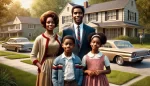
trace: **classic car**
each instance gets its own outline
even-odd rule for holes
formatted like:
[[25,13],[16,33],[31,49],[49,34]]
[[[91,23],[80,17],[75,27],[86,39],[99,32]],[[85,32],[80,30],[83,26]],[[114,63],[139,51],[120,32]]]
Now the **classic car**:
[[31,51],[32,49],[33,43],[28,40],[28,38],[22,37],[18,37],[14,38],[11,38],[7,41],[2,43],[2,47],[6,49],[7,50],[15,50],[16,52],[25,51]]
[[150,50],[147,49],[135,48],[133,46],[129,41],[121,40],[107,40],[107,43],[101,47],[100,48],[99,50],[105,55],[108,56],[109,60],[115,62],[119,65],[122,65],[126,62],[135,62],[139,63],[143,61],[143,59],[148,58],[150,57]]

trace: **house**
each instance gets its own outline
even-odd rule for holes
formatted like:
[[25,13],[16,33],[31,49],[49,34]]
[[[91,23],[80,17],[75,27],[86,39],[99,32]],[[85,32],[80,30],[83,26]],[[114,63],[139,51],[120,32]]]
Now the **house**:
[[[92,27],[96,29],[97,32],[104,32],[108,39],[112,39],[121,35],[126,36],[132,37],[136,37],[137,35],[138,29],[142,26],[140,26],[138,21],[139,17],[139,15],[138,11],[136,7],[136,3],[135,0],[112,0],[107,2],[90,5],[88,5],[88,1],[84,2],[85,13],[83,22]],[[71,12],[72,7],[78,4],[68,3],[64,8],[60,14],[59,15],[59,31],[62,31],[62,29],[68,26],[73,22]]]
[[15,20],[2,25],[0,28],[0,38],[7,37],[21,37],[19,36],[24,37],[26,37],[30,39],[32,39],[39,35],[40,34],[45,30],[40,23],[40,19],[38,18],[26,17],[20,16],[18,16],[14,19]]

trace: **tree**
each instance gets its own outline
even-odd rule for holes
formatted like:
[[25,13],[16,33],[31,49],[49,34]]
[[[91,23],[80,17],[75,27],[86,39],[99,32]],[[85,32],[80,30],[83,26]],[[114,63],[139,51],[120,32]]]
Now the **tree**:
[[88,1],[90,5],[99,3],[104,2],[111,1],[113,0],[88,0]]
[[149,29],[150,25],[150,5],[149,0],[136,0],[137,8],[139,12],[139,21],[140,25],[144,26],[144,28],[148,31],[150,31],[150,27]]
[[5,20],[5,18],[3,17],[7,16],[8,9],[7,8],[7,4],[8,6],[11,2],[11,0],[0,0],[0,26]]
[[34,17],[39,17],[45,12],[49,10],[55,11],[58,15],[59,13],[66,4],[68,2],[70,2],[70,0],[34,0],[31,7],[31,15]]

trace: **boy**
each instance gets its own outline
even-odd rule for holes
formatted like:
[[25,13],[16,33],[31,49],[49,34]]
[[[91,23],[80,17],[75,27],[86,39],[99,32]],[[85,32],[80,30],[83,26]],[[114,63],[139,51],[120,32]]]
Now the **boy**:
[[64,52],[54,60],[53,64],[52,73],[52,81],[54,86],[81,86],[83,77],[83,72],[81,64],[81,61],[79,57],[72,53],[72,51],[75,45],[75,40],[72,36],[68,35],[64,37],[62,41],[62,47],[64,50]]

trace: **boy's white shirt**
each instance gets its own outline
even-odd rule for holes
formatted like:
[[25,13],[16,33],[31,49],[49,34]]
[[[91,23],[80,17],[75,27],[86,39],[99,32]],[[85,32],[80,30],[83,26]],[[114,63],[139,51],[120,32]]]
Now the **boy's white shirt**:
[[[95,54],[91,53],[91,51],[87,54],[90,58],[91,59],[100,59],[101,58],[103,54],[100,52],[97,54]],[[109,66],[110,66],[110,62],[107,56],[105,55],[104,54],[105,58],[104,56],[104,62],[106,67]],[[82,60],[82,66],[84,66],[85,68],[86,64],[86,55],[85,55]]]
[[74,80],[75,78],[74,74],[74,70],[72,58],[75,58],[75,56],[72,52],[72,55],[69,57],[67,57],[63,52],[62,57],[63,58],[67,59],[65,61],[65,67],[64,76],[64,80]]

